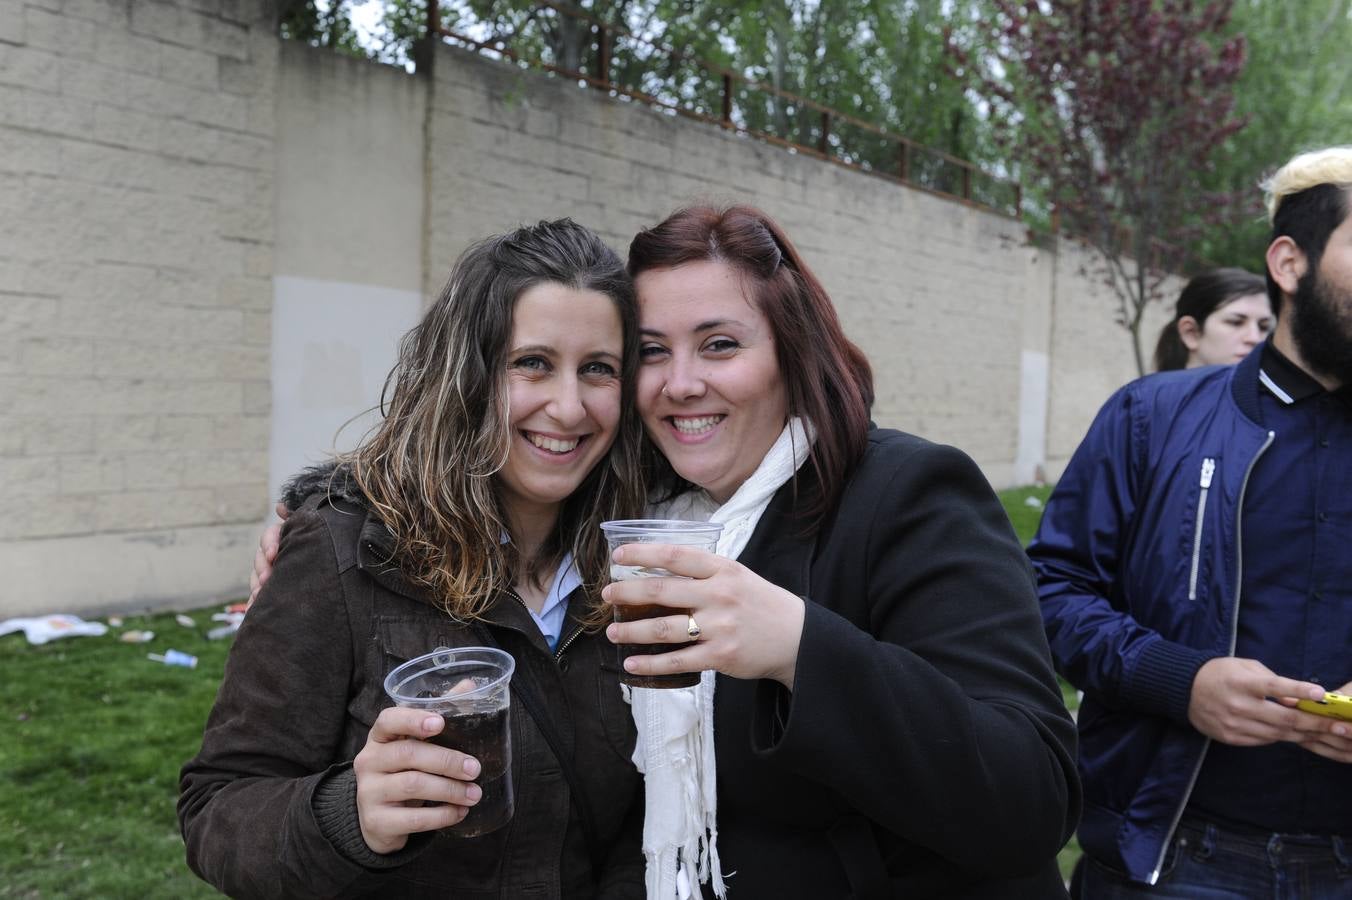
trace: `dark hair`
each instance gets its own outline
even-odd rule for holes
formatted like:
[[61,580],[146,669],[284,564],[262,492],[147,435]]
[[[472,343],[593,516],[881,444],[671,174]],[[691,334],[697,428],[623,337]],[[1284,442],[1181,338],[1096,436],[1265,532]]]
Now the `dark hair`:
[[[479,618],[501,588],[510,587],[522,575],[536,579],[571,550],[585,583],[599,589],[609,569],[600,521],[637,515],[645,498],[641,474],[642,429],[633,401],[638,345],[637,310],[632,285],[617,254],[592,232],[566,218],[486,239],[468,248],[457,261],[447,284],[416,327],[401,341],[399,361],[388,377],[382,395],[383,420],[348,458],[358,485],[395,538],[394,556],[403,574],[430,589],[437,602],[457,619]],[[562,505],[557,523],[532,560],[521,560],[516,544],[500,542],[508,526],[495,473],[506,463],[511,445],[507,358],[517,300],[526,290],[546,282],[608,295],[619,314],[624,335],[621,418],[614,446]]]
[[1157,372],[1187,368],[1189,350],[1183,343],[1178,331],[1179,320],[1185,316],[1193,318],[1202,329],[1207,318],[1217,309],[1240,297],[1263,293],[1265,288],[1264,278],[1240,268],[1218,268],[1205,271],[1195,276],[1185,285],[1178,298],[1174,317],[1161,330],[1154,353],[1154,362]]
[[[809,455],[819,489],[800,509],[805,528],[814,528],[836,505],[849,472],[866,451],[870,409],[874,396],[871,368],[862,351],[846,337],[829,296],[778,225],[766,213],[748,206],[729,207],[693,206],[679,210],[654,227],[640,231],[629,247],[628,271],[634,279],[646,271],[671,268],[695,261],[718,261],[733,267],[752,284],[753,302],[768,321],[773,334],[780,377],[784,383],[789,416],[800,416],[815,425],[817,436]],[[687,486],[655,448],[649,447],[648,463],[657,489],[670,495]]]
[[[1288,235],[1305,255],[1310,273],[1317,269],[1331,233],[1339,227],[1352,211],[1352,200],[1346,187],[1332,183],[1322,183],[1282,198],[1273,217],[1272,240]],[[1274,314],[1280,314],[1282,291],[1267,271],[1266,282],[1268,295]]]

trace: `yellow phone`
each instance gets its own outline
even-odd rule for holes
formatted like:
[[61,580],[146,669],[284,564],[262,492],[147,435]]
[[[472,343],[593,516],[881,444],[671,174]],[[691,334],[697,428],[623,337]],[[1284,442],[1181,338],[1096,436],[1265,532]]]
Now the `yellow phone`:
[[1334,692],[1326,692],[1323,701],[1307,700],[1299,700],[1296,708],[1318,715],[1352,721],[1352,696]]

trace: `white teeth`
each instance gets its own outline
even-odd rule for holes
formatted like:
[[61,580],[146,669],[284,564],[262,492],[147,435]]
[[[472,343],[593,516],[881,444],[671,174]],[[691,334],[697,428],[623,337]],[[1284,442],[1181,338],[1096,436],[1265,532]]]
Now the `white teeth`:
[[581,439],[576,438],[569,440],[558,440],[534,433],[527,432],[527,436],[531,443],[541,449],[557,453],[567,453],[576,448]]
[[706,432],[719,423],[725,417],[721,415],[693,417],[672,417],[672,421],[677,430],[684,434],[694,435]]

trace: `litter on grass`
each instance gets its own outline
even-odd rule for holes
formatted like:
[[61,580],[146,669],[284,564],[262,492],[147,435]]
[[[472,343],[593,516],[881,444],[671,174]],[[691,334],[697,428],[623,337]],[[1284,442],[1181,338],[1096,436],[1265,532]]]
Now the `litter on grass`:
[[125,643],[146,643],[153,639],[155,635],[154,631],[136,630],[129,630],[119,635],[119,640]]
[[1043,502],[1038,496],[1027,496],[1024,501],[1024,505],[1031,508],[1039,509],[1043,507]]
[[210,629],[207,633],[207,638],[213,641],[231,636],[237,632],[244,618],[244,611],[230,611],[230,607],[226,607],[227,612],[217,613],[211,617],[213,621],[219,621],[226,624]]
[[55,614],[47,616],[28,618],[12,618],[0,623],[0,635],[23,631],[29,644],[40,645],[59,638],[77,636],[99,636],[107,633],[107,627],[101,623],[88,622],[74,615],[62,614]]
[[184,614],[177,614],[175,617],[175,621],[181,626],[187,628],[196,628],[196,622],[191,617]]
[[150,653],[146,655],[149,660],[160,662],[167,665],[189,668],[196,668],[198,661],[197,657],[184,652],[168,648],[164,654]]

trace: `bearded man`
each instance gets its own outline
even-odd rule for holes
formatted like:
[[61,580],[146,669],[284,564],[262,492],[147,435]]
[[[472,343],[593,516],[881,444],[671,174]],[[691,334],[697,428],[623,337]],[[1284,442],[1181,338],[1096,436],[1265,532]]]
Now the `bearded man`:
[[1057,669],[1085,694],[1078,720],[1085,805],[1078,838],[1085,851],[1071,893],[1086,898],[1352,897],[1352,723],[1296,709],[1298,700],[1324,700],[1326,690],[1352,694],[1352,146],[1298,155],[1266,183],[1273,233],[1266,257],[1268,291],[1279,324],[1270,338],[1239,364],[1150,375],[1121,389],[1104,405],[1050,499],[1030,554],[1037,572],[1044,620]]

